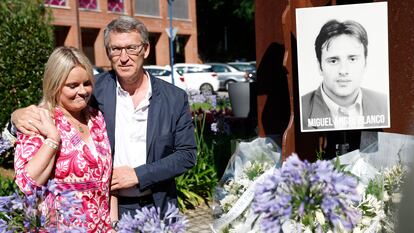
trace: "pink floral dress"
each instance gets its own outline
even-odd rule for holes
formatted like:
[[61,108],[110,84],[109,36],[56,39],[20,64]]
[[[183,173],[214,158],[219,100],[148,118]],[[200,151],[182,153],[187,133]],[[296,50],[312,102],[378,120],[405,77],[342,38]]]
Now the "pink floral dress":
[[[91,138],[89,143],[82,140],[78,131],[71,124],[63,114],[63,112],[57,107],[55,110],[55,123],[62,139],[56,155],[56,163],[51,175],[50,179],[53,179],[61,190],[71,190],[76,191],[76,196],[82,200],[83,211],[86,215],[86,220],[71,222],[72,226],[78,226],[86,228],[88,232],[111,232],[109,210],[109,187],[112,168],[112,160],[110,146],[107,134],[106,127],[102,113],[89,107],[90,119],[88,123]],[[26,166],[29,161],[43,144],[43,137],[39,135],[32,136],[19,133],[15,153],[15,163],[16,183],[23,192],[27,194],[31,193],[33,189],[40,186],[27,174]],[[54,203],[49,209],[59,209],[59,203]],[[58,222],[57,225],[62,224],[62,222]]]

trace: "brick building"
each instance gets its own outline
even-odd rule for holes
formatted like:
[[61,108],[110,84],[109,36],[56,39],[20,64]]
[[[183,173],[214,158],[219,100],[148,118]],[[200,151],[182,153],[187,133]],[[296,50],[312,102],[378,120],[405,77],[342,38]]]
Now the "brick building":
[[[169,39],[165,29],[169,27],[168,4],[168,0],[45,0],[45,4],[52,9],[55,40],[55,46],[68,46],[81,47],[94,65],[101,67],[110,68],[110,63],[106,56],[104,46],[103,31],[105,26],[112,20],[121,15],[128,15],[136,17],[142,21],[149,29],[150,35],[151,52],[147,64],[165,65],[169,64]],[[195,0],[174,0],[172,5],[173,7],[173,27],[179,29],[174,44],[174,56],[175,62],[198,62],[197,28],[196,19],[196,6]]]

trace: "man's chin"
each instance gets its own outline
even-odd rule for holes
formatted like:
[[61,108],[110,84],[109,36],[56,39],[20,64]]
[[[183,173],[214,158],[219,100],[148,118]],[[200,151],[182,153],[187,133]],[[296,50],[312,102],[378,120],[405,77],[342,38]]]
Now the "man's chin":
[[123,79],[127,79],[132,76],[133,76],[134,73],[132,69],[123,70],[121,69],[117,69],[117,72],[116,73],[119,78]]
[[335,95],[343,97],[351,95],[354,93],[355,93],[356,89],[355,88],[347,87],[346,88],[342,87],[340,88],[338,88],[334,91]]

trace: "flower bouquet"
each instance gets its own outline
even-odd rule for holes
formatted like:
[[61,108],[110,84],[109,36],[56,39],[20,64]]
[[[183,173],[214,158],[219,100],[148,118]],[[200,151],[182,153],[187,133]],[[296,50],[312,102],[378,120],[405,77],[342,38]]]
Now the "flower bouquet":
[[187,221],[184,215],[182,215],[176,207],[169,203],[167,210],[164,216],[165,217],[161,217],[159,207],[157,210],[154,206],[148,207],[144,207],[140,210],[136,210],[136,213],[133,217],[130,213],[124,214],[118,224],[119,229],[118,230],[119,233],[181,233],[185,232]]
[[[10,196],[4,196],[0,197],[0,232],[12,233],[13,232],[86,232],[86,229],[78,227],[68,226],[61,224],[58,229],[56,225],[58,217],[64,222],[69,223],[75,220],[83,221],[86,216],[78,211],[78,210],[82,208],[82,200],[76,198],[75,192],[67,191],[62,191],[58,190],[56,185],[53,181],[49,181],[48,185],[33,191],[31,195],[24,195],[17,192]],[[49,210],[48,206],[52,205],[54,199],[59,199],[60,207],[58,212],[50,211]]]
[[397,205],[401,197],[401,187],[406,171],[401,164],[377,173],[376,178],[369,181],[366,187],[356,176],[344,171],[340,164],[333,161],[319,161],[312,163],[305,161],[300,161],[296,155],[291,155],[280,169],[275,169],[272,174],[256,185],[255,197],[253,201],[252,208],[257,215],[261,226],[261,232],[352,232],[356,233],[393,232],[397,214]]
[[395,226],[397,222],[397,218],[398,206],[401,200],[402,194],[402,186],[408,172],[405,166],[401,164],[397,164],[378,173],[376,177],[370,180],[364,191],[364,199],[359,203],[358,207],[362,212],[362,219],[353,232],[378,232],[391,233],[395,232]]
[[[228,170],[233,171],[232,176],[224,175],[222,180],[226,181],[218,189],[218,194],[224,194],[218,201],[221,213],[220,218],[216,220],[213,226],[213,231],[230,232],[323,232],[352,232],[356,233],[395,232],[395,226],[397,219],[397,208],[401,198],[402,184],[407,172],[404,165],[412,161],[412,152],[414,148],[414,137],[391,134],[377,133],[377,141],[367,146],[367,150],[350,152],[331,161],[317,161],[313,163],[302,161],[295,155],[290,156],[283,164],[281,168],[257,169],[266,164],[254,156],[244,160],[251,161],[238,166],[234,165],[238,158],[244,158],[244,156],[237,156],[229,163]],[[253,172],[259,176],[249,179],[252,166],[259,172]],[[254,200],[249,194],[254,191]],[[234,169],[236,167],[243,169]]]
[[270,173],[280,162],[280,157],[279,148],[269,138],[259,138],[247,143],[241,142],[229,162],[223,176],[216,189],[215,198],[215,202],[213,208],[214,216],[216,219],[211,227],[214,232],[241,232],[254,231],[258,228],[254,223],[256,217],[250,208],[251,203],[254,195],[254,185],[264,178],[266,173]]
[[332,161],[318,161],[312,164],[306,161],[302,162],[296,155],[292,155],[286,161],[280,169],[275,169],[272,174],[256,186],[255,196],[253,202],[252,209],[260,218],[261,232],[349,232],[357,225],[361,217],[361,211],[354,205],[362,198],[357,189],[358,182],[356,178],[340,171],[336,169]]

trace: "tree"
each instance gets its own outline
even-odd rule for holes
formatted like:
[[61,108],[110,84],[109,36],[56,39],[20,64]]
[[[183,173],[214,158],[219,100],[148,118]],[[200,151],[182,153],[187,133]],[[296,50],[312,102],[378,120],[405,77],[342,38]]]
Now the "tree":
[[11,112],[16,108],[38,103],[42,95],[41,89],[44,66],[53,48],[53,30],[51,24],[51,15],[44,5],[42,0],[0,0],[0,68],[0,97],[1,101],[0,114],[0,127],[3,127],[10,117]]
[[197,3],[197,19],[198,35],[199,53],[200,57],[204,62],[211,61],[225,62],[238,59],[255,60],[255,41],[254,18],[254,0],[200,0],[195,2]]
[[208,0],[209,4],[211,4],[213,8],[215,10],[219,9],[227,4],[227,5],[231,5],[232,10],[233,9],[232,13],[239,18],[243,18],[249,20],[249,21],[253,20],[254,16],[255,9],[254,6],[254,0],[235,0],[231,1],[221,0]]

